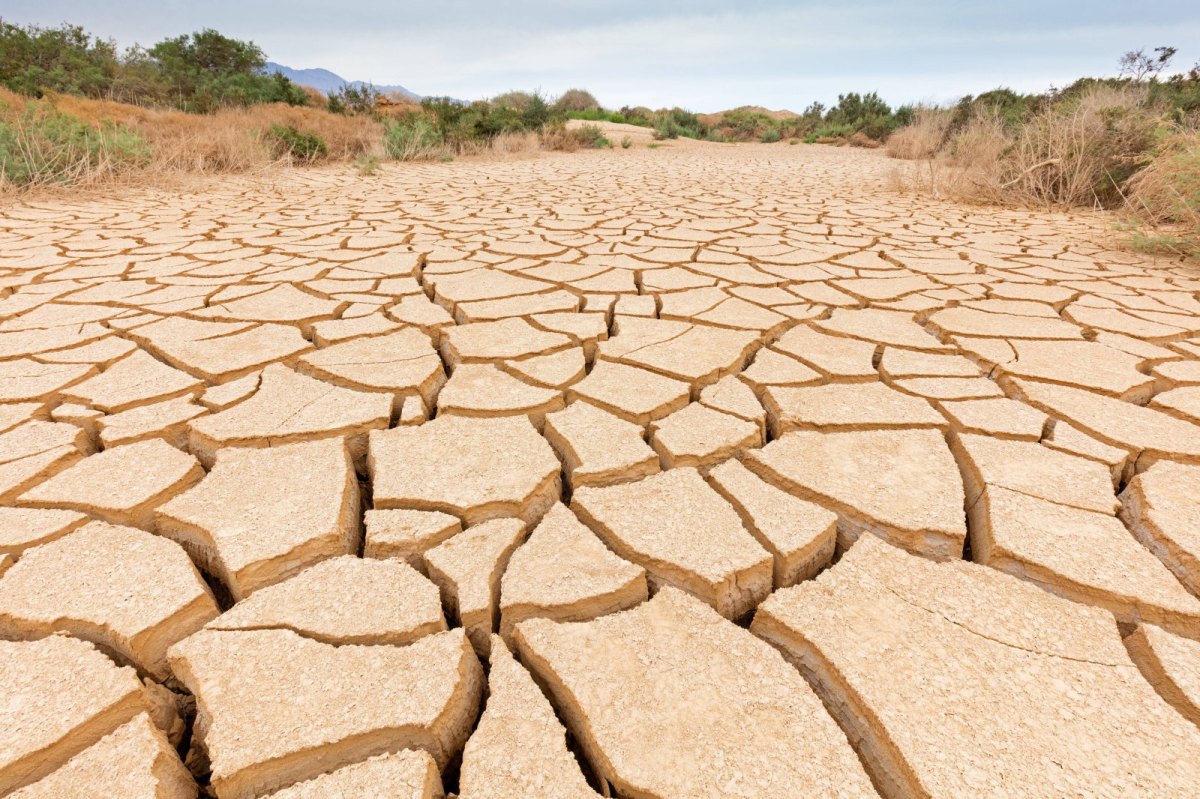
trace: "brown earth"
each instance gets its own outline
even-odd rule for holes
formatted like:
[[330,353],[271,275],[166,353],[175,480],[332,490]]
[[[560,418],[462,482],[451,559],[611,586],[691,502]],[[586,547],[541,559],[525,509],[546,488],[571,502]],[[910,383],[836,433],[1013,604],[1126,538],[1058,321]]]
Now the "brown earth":
[[1200,267],[1120,251],[1107,216],[975,208],[893,193],[888,162],[876,153],[814,146],[670,144],[651,150],[642,132],[628,149],[385,167],[367,179],[342,166],[199,183],[189,191],[23,200],[0,208],[0,794],[24,797],[686,797],[1195,797],[1200,771]]

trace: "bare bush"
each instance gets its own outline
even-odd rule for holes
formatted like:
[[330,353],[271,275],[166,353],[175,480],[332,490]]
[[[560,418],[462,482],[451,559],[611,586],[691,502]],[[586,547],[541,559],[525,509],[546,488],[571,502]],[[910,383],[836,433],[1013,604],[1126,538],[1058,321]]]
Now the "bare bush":
[[995,189],[1040,204],[1110,207],[1120,200],[1120,185],[1135,172],[1142,156],[1148,150],[1157,119],[1146,106],[1146,91],[1134,87],[1114,88],[1098,86],[1084,93],[1076,99],[1055,104],[1035,115],[1020,131],[1011,150],[1004,156],[1001,180]]
[[1200,254],[1200,131],[1179,128],[1160,142],[1145,167],[1129,181],[1126,197],[1126,209],[1135,225],[1134,244],[1143,249],[1193,255]]
[[996,108],[981,106],[955,128],[951,111],[922,110],[911,125],[894,134],[887,147],[893,156],[931,162],[919,173],[936,195],[1001,204],[1114,207],[1122,203],[1121,187],[1139,169],[1159,120],[1147,100],[1146,87],[1098,85],[1047,104],[1016,125]]
[[913,122],[892,134],[886,142],[886,151],[889,157],[910,160],[927,159],[935,157],[944,144],[948,134],[952,115],[949,110],[934,107],[920,106],[914,112]]

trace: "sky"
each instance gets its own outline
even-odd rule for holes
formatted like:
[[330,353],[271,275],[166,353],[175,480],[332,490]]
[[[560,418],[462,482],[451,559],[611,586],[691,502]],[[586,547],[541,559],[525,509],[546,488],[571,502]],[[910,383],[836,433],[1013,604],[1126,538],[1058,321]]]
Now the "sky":
[[1167,45],[1180,48],[1174,64],[1181,72],[1200,60],[1200,3],[1193,0],[1092,0],[1083,3],[1048,0],[895,1],[891,2],[748,0],[560,0],[556,2],[448,0],[363,0],[339,3],[316,0],[3,0],[0,16],[10,23],[56,25],[67,20],[122,45],[143,44],[206,27],[258,43],[270,60],[295,68],[325,67],[347,79],[402,85],[420,94],[479,99],[512,89],[540,89],[551,97],[570,87],[588,88],[604,106],[679,106],[704,113],[748,104],[799,111],[815,100],[831,105],[840,93],[876,91],[893,105],[911,102],[942,103],[1000,86],[1028,92],[1065,85],[1080,76],[1114,74],[1123,51]]

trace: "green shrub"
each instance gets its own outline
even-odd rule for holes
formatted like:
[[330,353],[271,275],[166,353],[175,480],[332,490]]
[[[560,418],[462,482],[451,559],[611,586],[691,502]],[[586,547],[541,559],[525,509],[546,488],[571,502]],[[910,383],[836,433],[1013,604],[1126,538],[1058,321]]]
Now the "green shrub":
[[633,142],[630,136],[627,135],[621,138],[620,144],[623,149],[628,149],[632,146]]
[[425,159],[435,157],[443,152],[443,141],[433,120],[422,114],[414,113],[400,118],[386,125],[384,136],[384,148],[389,156],[398,160],[407,161]]
[[266,135],[266,139],[271,146],[276,158],[292,158],[304,161],[315,161],[327,154],[327,146],[324,140],[316,134],[302,132],[289,125],[276,124],[269,129]]
[[380,160],[376,155],[359,154],[355,159],[353,163],[356,171],[359,176],[366,177],[374,175],[378,170],[380,166]]
[[778,143],[781,139],[780,131],[776,128],[772,127],[763,132],[760,138],[761,143]]
[[86,183],[143,168],[149,164],[152,154],[151,148],[144,138],[128,128],[111,124],[93,127],[74,117],[64,114],[35,109],[31,104],[23,113],[0,121],[0,182],[21,186]]
[[573,131],[578,139],[581,146],[585,148],[598,149],[613,146],[611,141],[606,137],[601,127],[594,124],[585,124]]
[[814,142],[821,139],[828,139],[847,138],[855,132],[853,125],[847,124],[827,124],[819,127],[810,134]]
[[[770,115],[758,110],[747,108],[739,108],[722,113],[719,125],[721,140],[738,141],[762,141],[769,131],[773,131],[776,136],[781,137],[778,123]],[[773,140],[778,141],[779,137]]]
[[673,139],[681,136],[689,138],[702,139],[708,135],[708,129],[702,125],[697,115],[681,108],[664,109],[651,114],[652,125],[655,129],[655,137],[661,139]]
[[505,133],[538,132],[557,119],[541,96],[535,93],[529,96],[523,109],[517,109],[507,105],[497,105],[484,101],[467,104],[445,97],[425,98],[421,103],[423,112],[432,122],[442,143],[455,153],[471,152],[491,142],[498,134]]
[[541,93],[535,91],[531,96],[529,101],[522,112],[521,120],[525,131],[539,131],[551,120],[552,114],[550,107]]
[[495,96],[488,101],[493,108],[510,108],[518,111],[522,111],[532,102],[535,95],[529,92],[516,90],[512,90]]
[[329,93],[327,97],[327,108],[331,113],[344,114],[358,114],[372,116],[377,115],[377,107],[381,94],[374,86],[368,85],[352,86],[344,83],[340,88]]
[[592,94],[585,89],[572,88],[564,92],[555,102],[553,107],[555,111],[564,114],[575,112],[602,111],[600,104]]
[[636,107],[624,106],[619,111],[615,112],[613,121],[618,121],[643,127],[653,127],[653,113],[650,109],[643,107]]
[[657,119],[654,124],[654,131],[653,135],[656,140],[676,139],[682,134],[682,128],[675,120],[673,116],[665,115]]
[[610,113],[601,108],[598,107],[580,110],[571,110],[564,113],[568,119],[588,121],[608,121]]

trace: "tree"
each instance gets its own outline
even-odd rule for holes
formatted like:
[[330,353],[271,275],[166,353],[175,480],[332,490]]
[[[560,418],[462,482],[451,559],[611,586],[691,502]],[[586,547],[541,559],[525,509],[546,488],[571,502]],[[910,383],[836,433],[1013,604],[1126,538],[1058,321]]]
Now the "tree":
[[875,91],[862,96],[855,92],[845,94],[839,94],[838,103],[827,112],[826,120],[838,124],[845,124],[857,127],[865,120],[875,117],[887,117],[891,115],[891,110],[887,103],[880,98]]
[[489,102],[493,108],[507,108],[519,111],[524,111],[534,99],[535,95],[529,92],[516,90],[511,90],[493,97]]
[[277,102],[299,105],[307,104],[307,97],[303,90],[280,73],[268,74],[264,72],[266,57],[256,44],[226,37],[211,28],[198,32],[161,41],[148,51],[148,57],[158,66],[169,93],[169,99],[187,111],[210,112],[222,106]]
[[1119,73],[1120,77],[1130,78],[1135,82],[1154,79],[1167,68],[1178,50],[1173,47],[1164,46],[1154,48],[1153,55],[1147,54],[1144,49],[1132,50],[1125,53],[1119,60],[1120,69]]
[[329,92],[327,100],[327,108],[331,113],[361,115],[376,115],[381,94],[372,84],[361,84],[357,85],[343,84],[339,89]]
[[572,88],[564,92],[554,103],[554,110],[563,113],[592,111],[600,109],[600,105],[596,99],[591,93],[584,89]]
[[104,96],[109,92],[119,69],[115,43],[91,36],[80,26],[64,24],[57,28],[23,27],[0,20],[0,84],[15,92],[40,97],[44,91],[78,94],[94,97]]
[[551,119],[551,109],[539,90],[529,95],[528,100],[521,114],[523,126],[529,130],[541,130]]

